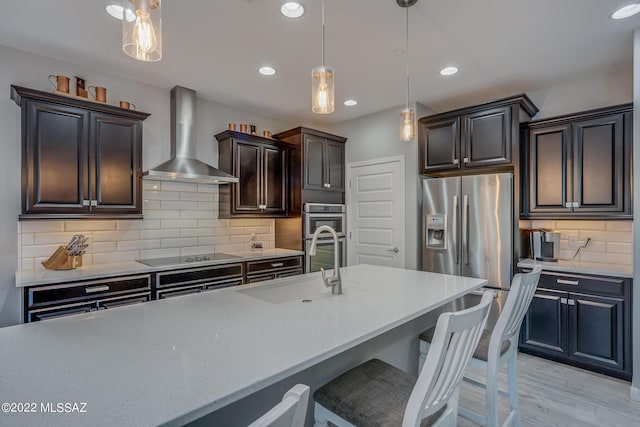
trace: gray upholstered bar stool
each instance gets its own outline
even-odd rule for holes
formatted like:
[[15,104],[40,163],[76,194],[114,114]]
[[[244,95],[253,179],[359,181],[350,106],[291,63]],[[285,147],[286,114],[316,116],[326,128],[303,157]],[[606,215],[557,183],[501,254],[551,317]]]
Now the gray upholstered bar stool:
[[308,404],[310,388],[306,385],[302,384],[297,384],[287,391],[280,402],[270,410],[247,427],[299,427],[304,426]]
[[[480,425],[494,427],[499,425],[498,408],[498,394],[509,397],[510,411],[503,425],[520,425],[517,389],[517,353],[519,332],[524,317],[533,298],[540,277],[541,267],[537,266],[529,273],[515,275],[512,281],[508,296],[496,323],[492,329],[485,330],[468,365],[478,368],[486,373],[485,383],[465,376],[464,380],[476,386],[486,389],[486,403],[485,414],[479,414],[462,407],[458,408],[460,415],[471,420]],[[420,334],[420,369],[430,353],[435,341],[435,330],[432,328]],[[508,393],[498,389],[498,374],[501,367],[507,363],[508,387]]]
[[348,371],[317,390],[314,394],[315,405],[314,410],[315,425],[325,427],[329,422],[340,427],[346,426],[373,427],[393,426],[456,425],[458,393],[460,382],[465,368],[479,340],[487,319],[494,292],[486,291],[478,305],[456,313],[443,313],[438,319],[431,351],[428,356],[425,367],[416,378],[378,359],[370,360]]

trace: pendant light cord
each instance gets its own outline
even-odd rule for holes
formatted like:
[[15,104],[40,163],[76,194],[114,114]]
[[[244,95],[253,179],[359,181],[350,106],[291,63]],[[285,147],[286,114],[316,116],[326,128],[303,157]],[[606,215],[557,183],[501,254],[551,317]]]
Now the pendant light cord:
[[409,105],[409,9],[410,8],[406,7],[406,35],[405,42],[406,50],[405,48],[406,60],[406,100],[405,107],[408,111]]
[[325,13],[324,0],[322,0],[322,44],[321,42],[322,48],[321,50],[322,54],[322,60],[321,62],[323,69],[325,65],[325,50],[324,46],[325,42]]

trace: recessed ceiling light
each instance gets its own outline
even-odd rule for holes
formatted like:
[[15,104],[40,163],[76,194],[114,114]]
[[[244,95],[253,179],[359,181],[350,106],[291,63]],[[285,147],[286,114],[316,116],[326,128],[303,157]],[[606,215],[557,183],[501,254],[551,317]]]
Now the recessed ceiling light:
[[345,100],[344,103],[345,106],[353,106],[357,105],[358,102],[356,100],[352,99],[347,99],[349,100]]
[[[116,4],[111,4],[106,6],[106,10],[108,14],[117,19],[122,20],[123,18],[123,6]],[[127,21],[132,22],[136,19],[135,14],[128,8],[126,12],[127,14]]]
[[440,74],[444,76],[449,76],[457,73],[458,72],[458,68],[453,66],[443,68],[440,72]]
[[296,18],[301,17],[304,13],[304,7],[300,3],[296,2],[285,2],[281,7],[281,13],[286,17],[292,18]]
[[275,74],[276,74],[276,70],[273,68],[268,66],[264,66],[259,68],[259,73],[266,76],[271,76]]
[[626,6],[620,8],[611,14],[611,18],[617,20],[626,18],[634,15],[640,12],[640,4],[630,4]]

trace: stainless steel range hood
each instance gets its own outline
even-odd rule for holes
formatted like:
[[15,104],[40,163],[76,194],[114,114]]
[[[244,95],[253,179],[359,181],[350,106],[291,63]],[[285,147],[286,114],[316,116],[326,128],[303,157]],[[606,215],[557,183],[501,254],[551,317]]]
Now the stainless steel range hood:
[[196,139],[196,91],[179,86],[175,86],[171,91],[171,159],[150,170],[143,173],[143,179],[215,184],[226,183],[238,183],[238,178],[196,159]]

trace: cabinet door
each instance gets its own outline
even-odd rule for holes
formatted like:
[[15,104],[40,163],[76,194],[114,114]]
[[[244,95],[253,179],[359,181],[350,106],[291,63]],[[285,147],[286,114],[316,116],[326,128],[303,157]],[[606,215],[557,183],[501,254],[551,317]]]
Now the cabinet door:
[[[87,144],[89,125],[89,113],[81,109],[43,102],[29,101],[23,111],[23,165],[22,188],[23,214],[46,213],[85,213],[89,211],[88,152]],[[84,207],[83,200],[88,200]]]
[[326,168],[325,172],[326,176],[326,182],[328,185],[327,190],[337,192],[345,192],[345,147],[343,143],[327,141],[326,148]]
[[92,192],[91,199],[95,201],[91,208],[92,212],[101,213],[141,213],[141,121],[104,114],[92,113],[91,118],[90,156],[91,160],[90,165],[96,165],[90,171],[90,176]]
[[464,126],[462,132],[464,136],[462,155],[464,168],[505,164],[511,163],[511,146],[512,140],[511,127],[511,107],[507,106],[469,114],[464,117]]
[[595,365],[624,370],[624,332],[623,315],[624,301],[621,299],[569,293],[569,352],[570,358],[587,362],[591,365]]
[[434,171],[460,168],[460,120],[457,116],[452,118],[439,121],[420,124],[420,140],[419,145],[420,155],[420,173],[425,173]]
[[286,201],[287,183],[287,162],[286,151],[284,148],[273,146],[263,146],[263,170],[262,203],[265,207],[262,212],[272,215],[280,214],[285,216],[287,209]]
[[546,128],[532,129],[529,134],[529,147],[530,177],[529,181],[530,203],[530,213],[566,213],[571,212],[571,206],[567,205],[571,197],[571,177],[570,124]]
[[261,144],[234,140],[234,175],[239,178],[239,183],[232,184],[234,195],[234,199],[232,208],[234,213],[254,213],[259,212],[259,206],[261,202]]
[[324,190],[326,181],[325,172],[326,165],[325,152],[325,147],[327,140],[313,136],[305,135],[304,138],[304,183],[303,188],[309,190]]
[[564,320],[566,313],[566,304],[561,303],[567,296],[567,292],[562,292],[545,289],[538,289],[535,294],[523,323],[521,334],[521,347],[552,355],[566,355],[567,351],[566,345],[567,341],[567,326]]
[[623,152],[624,134],[623,130],[624,122],[623,113],[574,123],[573,153],[574,157],[573,194],[574,212],[623,212],[625,207],[623,197],[624,185],[624,163]]

